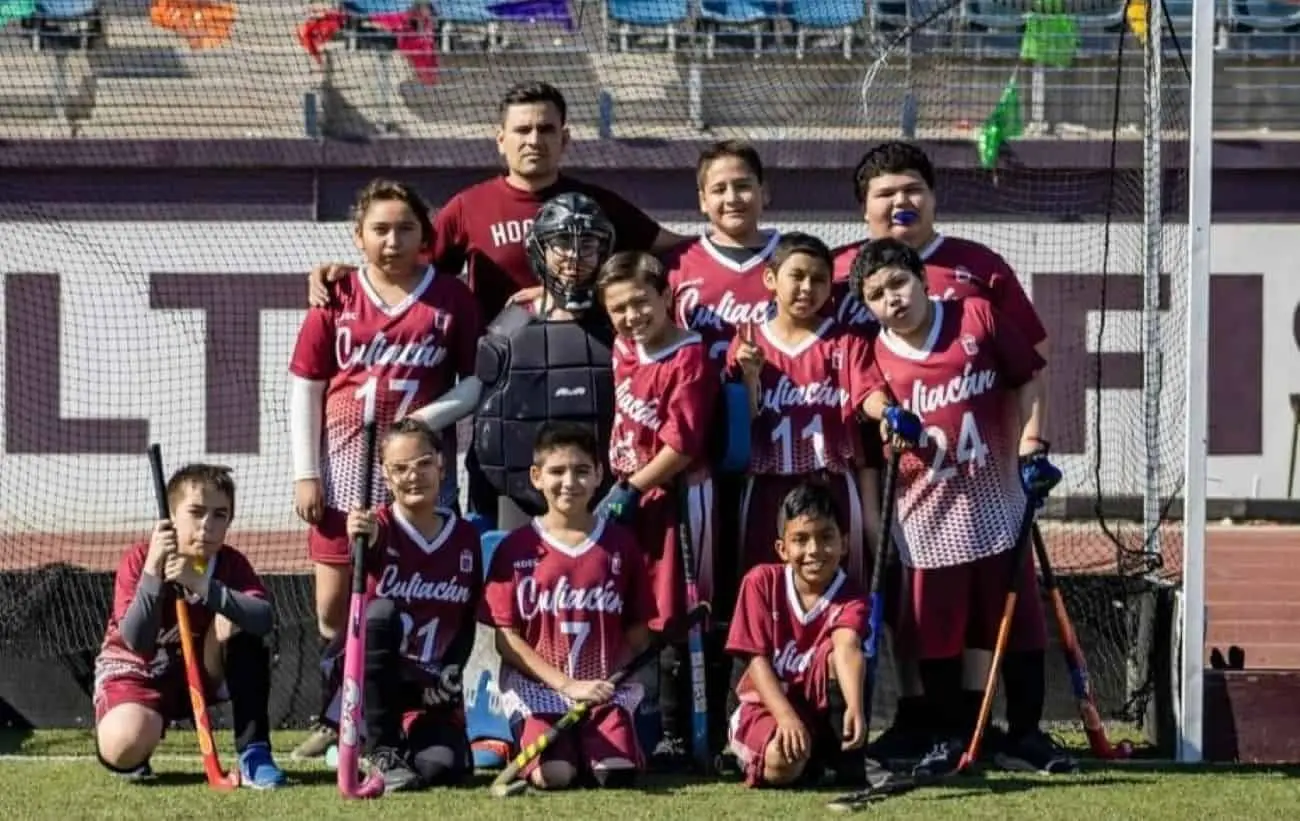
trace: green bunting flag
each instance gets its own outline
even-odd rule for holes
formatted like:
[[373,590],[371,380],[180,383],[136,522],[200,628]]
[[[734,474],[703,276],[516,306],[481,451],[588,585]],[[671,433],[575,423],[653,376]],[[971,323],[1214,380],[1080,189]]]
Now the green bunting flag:
[[979,129],[977,136],[977,144],[981,166],[985,169],[995,168],[1001,148],[1007,139],[1022,136],[1023,130],[1017,79],[1013,76],[1004,89],[994,110]]
[[36,7],[34,0],[0,0],[0,26],[4,26],[13,21],[22,20],[35,15]]

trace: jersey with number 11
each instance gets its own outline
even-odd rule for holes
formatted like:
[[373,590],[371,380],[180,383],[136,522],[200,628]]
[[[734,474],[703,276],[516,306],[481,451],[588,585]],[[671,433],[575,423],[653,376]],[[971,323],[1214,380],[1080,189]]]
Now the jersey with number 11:
[[1021,426],[1016,391],[1044,367],[1043,359],[1013,324],[1000,319],[1000,315],[983,299],[968,298],[950,301],[935,300],[932,327],[922,347],[912,347],[887,330],[876,338],[871,390],[887,387],[899,404],[920,416],[924,431],[919,447],[907,451],[900,461],[896,515],[907,541],[900,548],[905,564],[926,569],[962,564],[1012,548],[1027,503],[1018,478],[1017,452]]
[[[320,472],[326,506],[341,511],[359,504],[364,445],[363,424],[373,419],[381,430],[445,393],[459,378],[473,373],[480,322],[476,303],[467,286],[453,275],[437,273],[431,265],[422,279],[398,305],[388,305],[380,299],[361,270],[337,282],[330,307],[310,309],[302,325],[290,363],[290,373],[302,379],[326,382]],[[374,502],[386,499],[385,485],[376,460]]]
[[758,414],[751,424],[751,473],[759,474],[799,475],[822,471],[844,474],[862,466],[862,449],[854,397],[865,397],[856,383],[866,379],[869,362],[869,342],[828,317],[815,332],[796,344],[787,344],[776,337],[770,322],[755,326],[752,339],[764,354],[764,364],[760,374]]

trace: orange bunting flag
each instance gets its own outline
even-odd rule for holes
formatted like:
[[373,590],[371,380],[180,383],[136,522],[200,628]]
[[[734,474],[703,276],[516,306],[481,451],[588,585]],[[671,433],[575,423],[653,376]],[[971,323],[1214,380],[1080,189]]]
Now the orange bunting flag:
[[186,40],[193,50],[218,47],[229,42],[233,26],[237,18],[235,4],[210,0],[154,0],[150,12],[150,19],[155,26],[172,31]]

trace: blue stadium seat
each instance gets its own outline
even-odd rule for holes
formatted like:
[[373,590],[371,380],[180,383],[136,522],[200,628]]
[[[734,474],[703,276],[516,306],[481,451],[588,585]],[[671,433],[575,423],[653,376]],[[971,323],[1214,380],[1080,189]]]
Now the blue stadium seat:
[[36,3],[36,16],[49,20],[66,20],[86,17],[96,14],[98,5],[97,0],[45,0]]
[[437,19],[441,22],[448,22],[465,24],[486,25],[496,21],[496,17],[488,8],[494,0],[437,0],[435,8]]
[[774,33],[777,16],[773,4],[767,0],[701,0],[698,18],[706,37],[706,57],[712,58],[716,48],[716,41],[718,33],[732,33],[738,30],[752,30],[755,57],[762,51],[764,33]]
[[1252,31],[1268,31],[1272,32],[1300,30],[1300,7],[1293,3],[1270,0],[1235,0],[1230,7],[1231,22],[1237,27]]
[[667,36],[667,47],[669,52],[675,51],[677,27],[686,25],[690,14],[688,0],[609,0],[605,5],[606,22],[605,31],[617,32],[620,51],[627,52],[629,45],[629,38],[633,29],[663,29]]
[[842,47],[845,60],[852,59],[852,50],[854,27],[864,19],[866,12],[862,0],[789,0],[789,16],[796,29],[796,58],[803,59],[806,46],[806,35],[808,30],[821,31],[838,30],[843,38]]
[[346,0],[342,4],[346,12],[363,16],[378,14],[399,13],[409,11],[412,4],[409,0]]

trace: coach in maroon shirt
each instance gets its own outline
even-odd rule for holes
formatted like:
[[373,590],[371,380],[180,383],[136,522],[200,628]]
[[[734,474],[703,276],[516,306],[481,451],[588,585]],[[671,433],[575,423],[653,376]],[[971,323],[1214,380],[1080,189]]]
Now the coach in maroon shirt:
[[[538,281],[529,263],[524,242],[535,215],[545,201],[563,192],[583,193],[596,201],[615,228],[617,250],[638,250],[659,253],[685,240],[661,227],[645,213],[612,191],[560,174],[560,163],[570,139],[567,127],[567,103],[559,90],[545,82],[526,82],[511,87],[501,99],[497,146],[506,166],[506,173],[466,188],[451,198],[436,214],[432,261],[439,271],[460,273],[464,268],[486,322],[496,316],[511,297],[523,291],[520,298],[534,296]],[[329,301],[323,282],[336,279],[351,268],[337,264],[316,266],[311,275],[311,304],[322,305]]]

